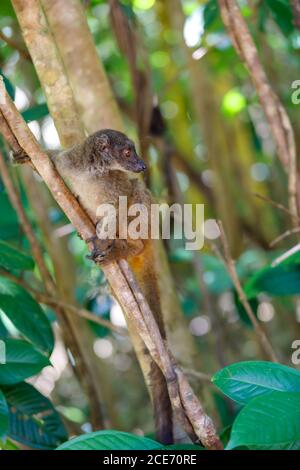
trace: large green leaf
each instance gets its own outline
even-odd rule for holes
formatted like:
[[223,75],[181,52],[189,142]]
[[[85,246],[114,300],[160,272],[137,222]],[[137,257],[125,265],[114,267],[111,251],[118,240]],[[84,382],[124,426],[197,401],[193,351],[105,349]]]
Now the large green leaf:
[[242,410],[237,417],[233,425],[230,440],[227,446],[227,450],[242,446],[252,449],[281,450],[293,450],[300,449],[300,392],[282,392],[274,391],[265,395],[259,396],[250,401]]
[[108,431],[99,431],[79,436],[66,442],[57,448],[60,450],[147,450],[158,449],[162,446],[157,442],[145,437],[136,436],[125,432],[116,431],[112,430]]
[[6,354],[5,356],[6,362],[0,365],[0,384],[15,384],[38,373],[43,368],[50,365],[48,358],[33,348],[33,346],[25,341],[21,340],[7,338],[5,341],[5,350]]
[[59,415],[50,401],[28,383],[24,382],[13,386],[4,386],[3,391],[5,396],[10,410],[9,419],[9,428],[8,435],[13,439],[34,448],[43,449],[56,448],[60,443],[65,441],[68,437],[62,421]]
[[50,354],[52,351],[54,343],[54,337],[50,323],[39,305],[25,289],[7,278],[0,276],[0,307],[7,316],[19,331],[39,349],[43,352]]
[[8,408],[5,397],[0,389],[0,439],[4,437],[6,434],[8,430]]
[[282,365],[264,361],[246,361],[233,364],[224,368],[215,374],[212,379],[213,383],[227,396],[239,403],[244,404],[256,396],[265,394],[271,391],[291,391],[300,392],[300,371]]
[[0,267],[1,267],[7,270],[32,270],[34,267],[34,262],[32,258],[26,254],[16,249],[12,246],[4,241],[0,240]]
[[244,287],[245,292],[248,298],[252,298],[262,292],[268,293],[272,295],[294,295],[300,293],[300,264],[298,260],[294,262],[283,263],[273,267],[269,266],[258,271],[248,280]]

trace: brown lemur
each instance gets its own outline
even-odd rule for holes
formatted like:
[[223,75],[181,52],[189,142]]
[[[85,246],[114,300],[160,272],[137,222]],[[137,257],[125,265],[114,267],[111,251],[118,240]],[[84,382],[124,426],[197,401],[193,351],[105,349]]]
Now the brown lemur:
[[[119,196],[127,196],[128,207],[134,203],[143,204],[147,207],[150,218],[151,193],[147,191],[142,183],[134,174],[146,171],[146,166],[143,160],[138,156],[133,142],[123,133],[109,129],[105,129],[96,132],[88,137],[81,143],[67,150],[47,152],[58,171],[82,206],[87,212],[95,225],[102,223],[96,213],[100,205],[108,203],[114,205],[118,215]],[[165,331],[162,318],[158,287],[154,265],[155,261],[154,246],[151,239],[120,239],[117,232],[116,238],[111,240],[101,240],[96,237],[93,238],[94,248],[90,256],[97,263],[105,263],[123,258],[127,258],[154,314],[162,335],[165,339]],[[159,368],[153,363],[150,372],[154,385],[152,390],[153,404],[155,412],[157,436],[160,441],[167,444],[172,442],[172,411],[165,381]],[[29,159],[25,154],[20,153],[13,156],[16,163],[25,163]],[[150,228],[150,219],[148,223]]]

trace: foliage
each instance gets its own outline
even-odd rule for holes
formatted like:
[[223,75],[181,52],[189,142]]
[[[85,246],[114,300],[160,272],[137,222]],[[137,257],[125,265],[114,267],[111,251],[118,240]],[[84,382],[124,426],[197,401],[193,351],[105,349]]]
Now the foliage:
[[135,435],[123,432],[111,430],[112,431],[100,431],[83,435],[72,439],[59,446],[57,450],[164,450],[168,451],[173,450],[192,450],[197,451],[201,450],[201,446],[191,445],[174,445],[164,446],[153,440],[145,437],[135,436]]
[[233,423],[229,441],[226,446],[228,450],[240,447],[244,447],[254,450],[296,450],[300,450],[300,429],[299,425],[300,405],[300,372],[285,366],[278,364],[261,361],[251,361],[232,364],[216,373],[213,378],[213,383],[229,397],[239,403],[245,405],[238,415]]

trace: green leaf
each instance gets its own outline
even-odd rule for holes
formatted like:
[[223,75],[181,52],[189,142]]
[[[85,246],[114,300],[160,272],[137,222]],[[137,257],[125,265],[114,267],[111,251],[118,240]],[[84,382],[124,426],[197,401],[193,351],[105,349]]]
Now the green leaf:
[[38,373],[42,369],[50,364],[49,359],[36,350],[28,343],[22,340],[12,339],[9,338],[4,340],[5,346],[5,363],[0,365],[0,384],[15,384]]
[[213,383],[226,395],[237,402],[243,404],[256,397],[273,391],[292,392],[300,392],[300,371],[294,369],[286,366],[265,361],[246,361],[233,364],[221,370],[214,375],[212,379]]
[[245,446],[250,449],[258,450],[262,449],[269,450],[293,450],[300,449],[300,392],[282,392],[274,391],[265,395],[259,396],[250,401],[242,410],[237,417],[233,425],[230,440],[226,449],[232,449],[241,446]]
[[41,119],[45,117],[49,114],[49,110],[47,104],[43,103],[30,108],[23,112],[22,111],[22,115],[25,121],[28,122]]
[[11,82],[10,81],[4,74],[0,68],[0,74],[3,78],[3,79],[7,92],[12,100],[16,99],[15,98],[15,89]]
[[10,270],[34,270],[34,262],[32,258],[26,254],[16,249],[9,244],[5,242],[0,240],[0,266],[5,269],[9,271]]
[[275,21],[281,30],[284,35],[289,35],[294,30],[293,19],[293,15],[290,6],[288,2],[284,0],[265,0]]
[[3,443],[0,442],[0,450],[20,450],[15,443],[10,440],[11,439],[6,438],[5,442]]
[[283,263],[273,267],[271,266],[266,267],[256,272],[246,283],[244,287],[245,292],[248,298],[252,298],[262,292],[277,296],[286,295],[295,295],[300,293],[300,263],[295,261],[296,262],[291,261],[287,263]]
[[2,0],[0,3],[0,17],[2,18],[8,16],[6,17],[11,17],[15,18],[15,13],[11,3],[9,0]]
[[204,20],[204,27],[205,31],[209,29],[209,28],[215,21],[218,17],[219,15],[219,11],[218,7],[217,0],[209,0],[206,4],[204,8],[204,14],[203,12]]
[[50,354],[52,351],[54,343],[54,338],[50,323],[40,306],[25,289],[7,278],[0,276],[0,307],[7,316],[19,331],[40,350],[45,353]]
[[[10,336],[9,335],[9,334],[6,327],[3,323],[1,316],[0,318],[0,339],[2,339],[2,340]],[[1,346],[0,348],[0,353],[1,351]]]
[[20,233],[20,229],[18,219],[15,211],[11,205],[6,192],[3,191],[0,195],[0,205],[1,209],[0,226],[0,239],[8,239],[15,238],[19,237]]
[[60,443],[65,441],[68,437],[62,421],[59,415],[50,401],[28,383],[24,382],[13,386],[4,386],[3,391],[5,396],[10,410],[9,419],[9,428],[8,435],[15,440],[33,448],[42,449],[56,448]]
[[[6,436],[6,434],[8,430],[8,408],[5,397],[0,389],[0,439]],[[2,367],[1,364],[0,367]]]
[[[233,293],[234,300],[238,315],[242,323],[248,328],[252,329],[253,327],[252,323],[243,305],[239,299],[238,295],[235,290]],[[259,303],[257,299],[258,298],[252,298],[248,300],[252,309],[256,316]]]
[[149,450],[161,448],[161,444],[148,438],[138,436],[124,432],[116,431],[112,430],[108,431],[99,431],[79,436],[66,442],[57,448],[60,450]]

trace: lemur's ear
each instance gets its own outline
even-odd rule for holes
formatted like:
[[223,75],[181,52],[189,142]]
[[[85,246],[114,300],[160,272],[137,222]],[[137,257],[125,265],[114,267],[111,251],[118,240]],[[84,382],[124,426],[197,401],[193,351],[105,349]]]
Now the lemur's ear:
[[99,146],[100,150],[104,150],[108,147],[110,143],[109,138],[107,134],[102,134],[99,136],[97,136],[96,142],[98,148]]

